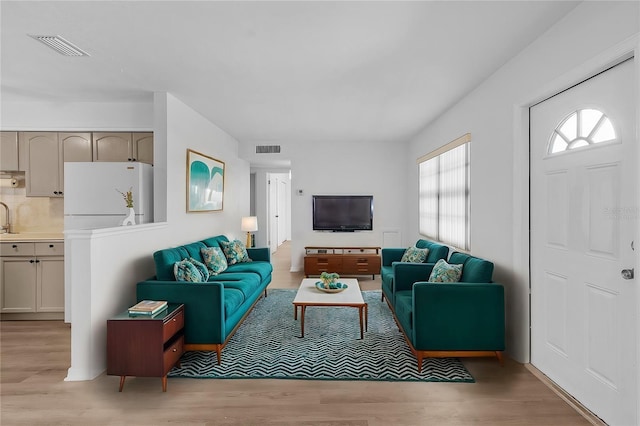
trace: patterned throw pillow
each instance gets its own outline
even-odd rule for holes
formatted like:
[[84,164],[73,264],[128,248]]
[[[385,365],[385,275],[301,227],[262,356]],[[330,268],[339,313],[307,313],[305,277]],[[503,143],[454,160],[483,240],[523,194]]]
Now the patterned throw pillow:
[[174,274],[176,281],[195,282],[203,282],[203,276],[198,267],[187,259],[180,260],[182,261],[174,263]]
[[451,264],[447,263],[444,259],[441,259],[436,262],[428,280],[430,282],[459,282],[462,272],[463,264]]
[[401,262],[422,263],[425,261],[430,250],[426,248],[423,249],[415,247],[408,247],[402,257]]
[[188,261],[194,265],[198,270],[200,273],[202,277],[201,281],[205,282],[209,280],[208,279],[210,275],[209,271],[206,265],[199,261],[193,258],[189,258]]
[[218,247],[207,247],[205,248],[201,248],[201,253],[204,261],[211,275],[217,275],[227,269],[228,265],[227,260],[222,250]]
[[228,265],[232,265],[237,263],[246,262],[250,262],[252,261],[249,257],[244,243],[239,240],[234,240],[229,242],[221,241],[222,248],[227,260]]

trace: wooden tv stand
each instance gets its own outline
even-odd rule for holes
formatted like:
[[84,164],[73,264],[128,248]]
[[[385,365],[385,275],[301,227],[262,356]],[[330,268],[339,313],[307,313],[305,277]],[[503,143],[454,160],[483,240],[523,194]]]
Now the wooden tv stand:
[[375,274],[379,274],[381,266],[380,247],[318,247],[311,246],[305,247],[304,266],[304,273],[306,277],[313,275],[319,275],[323,272],[334,272],[340,275],[371,275],[375,279]]

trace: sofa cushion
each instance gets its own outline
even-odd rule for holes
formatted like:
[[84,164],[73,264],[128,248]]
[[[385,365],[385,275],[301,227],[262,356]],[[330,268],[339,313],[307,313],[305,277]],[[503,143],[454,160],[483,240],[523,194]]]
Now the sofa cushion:
[[271,263],[262,261],[256,261],[254,262],[246,262],[234,264],[229,266],[222,276],[226,276],[227,273],[249,273],[256,274],[263,280],[269,277],[273,271],[273,267]]
[[444,245],[427,240],[419,239],[415,245],[418,248],[425,248],[430,249],[425,263],[434,263],[441,259],[446,259],[448,255],[449,251],[449,247]]
[[416,246],[407,248],[401,259],[401,262],[422,263],[425,261],[430,250],[426,248],[417,248]]
[[[184,259],[180,261],[174,263],[174,275],[176,281],[195,282],[201,282],[205,281],[202,273],[200,268],[196,264],[192,262],[188,259]],[[204,267],[205,272],[207,267]]]
[[204,262],[212,275],[217,275],[222,272],[226,270],[228,266],[227,262],[226,257],[222,251],[219,247],[204,247],[200,249]]
[[235,289],[241,291],[245,299],[249,299],[256,291],[260,286],[260,282],[256,280],[243,280],[241,281],[236,281],[224,282],[223,285],[225,287],[225,291],[228,289]]
[[451,264],[447,263],[444,259],[440,259],[435,264],[428,279],[429,282],[459,282],[462,274],[463,266],[462,264]]
[[222,248],[220,242],[224,241],[227,242],[228,238],[227,237],[223,235],[218,235],[220,236],[212,237],[208,238],[201,241],[205,246],[210,247],[218,247]]
[[453,252],[449,260],[452,263],[463,263],[464,265],[462,276],[460,281],[465,282],[487,283],[492,282],[492,277],[494,266],[492,262],[463,253],[457,252]]
[[412,323],[413,295],[411,290],[404,290],[395,292],[395,313],[396,317],[408,336],[412,336]]
[[239,273],[230,273],[226,271],[221,274],[217,275],[210,275],[208,282],[217,282],[236,281],[249,280],[259,282],[262,280],[258,274],[245,272]]
[[201,253],[201,248],[205,247],[205,245],[201,242],[195,242],[193,243],[187,244],[182,247],[186,250],[187,254],[188,252],[188,257],[192,258],[200,262],[204,262],[203,261]]
[[177,247],[173,248],[165,249],[154,252],[153,256],[156,268],[156,276],[158,280],[165,281],[175,281],[174,267],[175,263],[190,257],[188,253],[184,247]]
[[493,263],[485,260],[473,257],[470,257],[464,265],[461,281],[465,282],[480,283],[488,283],[492,281],[492,275],[494,266]]
[[228,265],[233,265],[237,263],[246,262],[252,262],[247,253],[246,246],[239,240],[235,240],[231,241],[220,241],[221,246],[226,257]]
[[224,292],[224,300],[225,318],[233,315],[244,302],[245,298],[243,292],[237,289],[225,287]]

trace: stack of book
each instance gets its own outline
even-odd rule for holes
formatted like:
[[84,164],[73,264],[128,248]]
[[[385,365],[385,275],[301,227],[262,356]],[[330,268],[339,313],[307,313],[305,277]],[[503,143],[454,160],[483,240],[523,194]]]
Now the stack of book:
[[128,312],[130,316],[153,316],[163,312],[167,309],[167,301],[162,301],[144,300],[129,308]]

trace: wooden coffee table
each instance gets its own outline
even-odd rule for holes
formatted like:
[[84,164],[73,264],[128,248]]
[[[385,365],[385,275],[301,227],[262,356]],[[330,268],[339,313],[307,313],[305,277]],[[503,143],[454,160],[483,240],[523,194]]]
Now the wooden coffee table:
[[368,314],[368,306],[364,301],[357,279],[339,279],[341,283],[347,284],[348,287],[343,291],[336,293],[326,293],[316,288],[315,283],[320,280],[317,278],[304,278],[293,301],[294,309],[294,320],[298,318],[298,309],[300,306],[301,312],[300,318],[301,330],[301,337],[304,337],[305,314],[306,308],[310,306],[323,307],[353,307],[358,308],[359,312],[360,332],[360,339],[364,338],[363,330],[367,330]]

